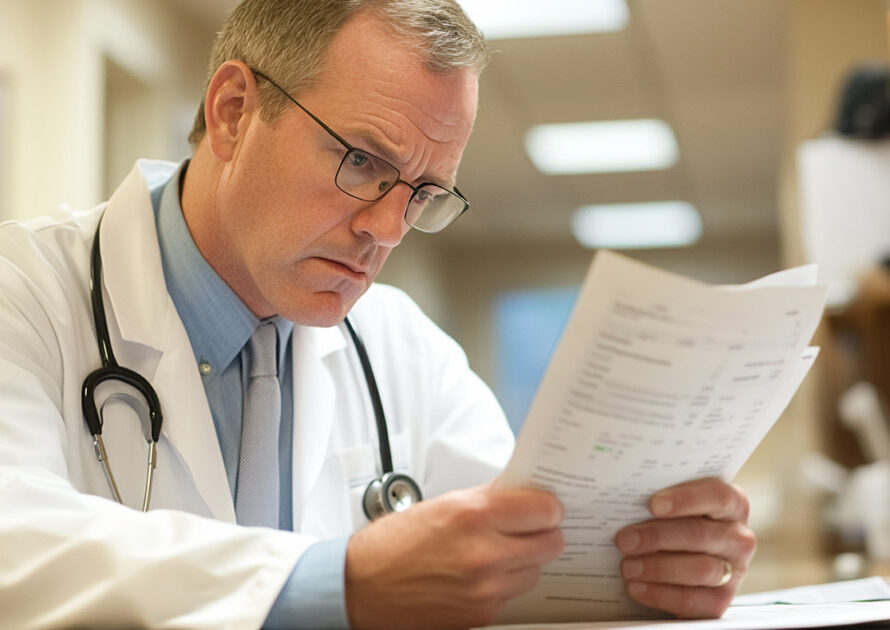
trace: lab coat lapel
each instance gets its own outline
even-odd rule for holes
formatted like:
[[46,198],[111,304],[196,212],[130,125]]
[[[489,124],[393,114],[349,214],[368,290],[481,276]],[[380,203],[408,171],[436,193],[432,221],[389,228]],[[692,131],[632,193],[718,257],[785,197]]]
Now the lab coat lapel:
[[[158,392],[164,417],[162,433],[170,442],[188,471],[200,495],[215,518],[235,522],[234,507],[212,417],[187,334],[167,291],[164,279],[153,211],[147,191],[146,181],[139,169],[143,162],[133,170],[108,203],[101,229],[101,245],[104,261],[104,279],[113,313],[114,325],[123,340],[131,343],[120,346],[118,361],[141,372]],[[125,355],[126,350],[131,352],[130,363]]]
[[328,355],[345,347],[345,340],[340,328],[313,328],[294,326],[292,345],[294,370],[293,488],[293,521],[296,529],[301,522],[306,499],[319,478],[327,453],[334,418],[336,393],[334,381],[325,360]]
[[154,384],[162,401],[169,400],[169,410],[165,412],[165,424],[167,428],[167,436],[185,466],[189,471],[196,488],[215,518],[234,523],[235,519],[234,505],[216,432],[209,406],[191,347],[184,328],[177,317],[175,325],[170,328],[171,337],[158,364]]

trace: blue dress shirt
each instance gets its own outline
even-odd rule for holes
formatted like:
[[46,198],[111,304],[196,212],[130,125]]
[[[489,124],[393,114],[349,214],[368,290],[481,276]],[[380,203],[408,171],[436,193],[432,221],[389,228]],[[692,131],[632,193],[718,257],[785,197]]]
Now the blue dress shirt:
[[[188,164],[186,160],[168,179],[150,187],[149,192],[155,213],[163,270],[167,288],[189,337],[208,400],[233,498],[236,491],[241,435],[242,403],[248,377],[242,369],[242,350],[260,321],[210,266],[197,249],[183,217],[180,200],[181,176]],[[347,538],[315,543],[303,553],[270,612],[264,628],[348,628],[344,597],[344,570]],[[279,343],[279,378],[282,396],[279,450],[280,472],[280,529],[293,530],[292,513],[293,373],[291,335],[293,323],[281,318],[275,318]]]

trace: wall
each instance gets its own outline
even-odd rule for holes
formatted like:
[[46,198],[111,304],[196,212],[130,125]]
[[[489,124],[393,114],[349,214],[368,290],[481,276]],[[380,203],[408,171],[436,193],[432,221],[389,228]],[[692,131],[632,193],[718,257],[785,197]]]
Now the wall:
[[[804,263],[801,245],[795,153],[800,142],[826,133],[833,121],[839,91],[848,73],[862,62],[887,63],[886,0],[787,0],[788,26],[786,65],[787,86],[785,135],[779,191],[781,256],[784,267]],[[830,352],[824,351],[779,423],[751,460],[741,476],[756,488],[781,487],[772,506],[778,519],[762,543],[757,569],[770,585],[809,582],[836,577],[829,562],[834,551],[826,538],[821,500],[807,493],[801,477],[803,462],[808,453],[830,451],[836,446],[826,424],[833,413],[821,396]],[[813,343],[824,347],[828,340],[820,330]]]
[[[129,170],[133,156],[179,159],[188,154],[182,130],[197,105],[203,85],[204,67],[213,32],[197,24],[166,1],[112,0],[0,0],[0,74],[10,85],[9,172],[5,188],[5,218],[19,218],[45,213],[63,201],[75,207],[89,207],[105,198],[107,173],[118,175]],[[142,84],[144,94],[152,94],[152,101],[137,109],[117,107],[117,112],[131,112],[129,118],[119,115],[110,122],[106,114],[106,74],[110,67],[118,70],[111,79],[117,104],[126,103],[131,87]],[[110,129],[114,146],[105,145]]]

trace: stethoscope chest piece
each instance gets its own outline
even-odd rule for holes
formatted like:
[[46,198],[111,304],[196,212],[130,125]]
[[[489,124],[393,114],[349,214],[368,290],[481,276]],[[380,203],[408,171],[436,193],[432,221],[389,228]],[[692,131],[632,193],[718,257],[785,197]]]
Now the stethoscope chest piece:
[[367,518],[372,521],[386,514],[404,511],[422,500],[421,490],[416,482],[410,477],[404,474],[389,472],[372,481],[365,490],[362,501],[364,512]]

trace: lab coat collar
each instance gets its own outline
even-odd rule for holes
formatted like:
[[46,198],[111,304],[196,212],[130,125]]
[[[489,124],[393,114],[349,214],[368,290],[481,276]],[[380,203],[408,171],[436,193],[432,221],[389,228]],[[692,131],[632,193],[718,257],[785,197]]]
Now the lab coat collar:
[[313,337],[313,345],[317,357],[322,359],[328,355],[345,348],[347,342],[341,325],[327,328],[307,328],[306,332]]
[[161,177],[169,177],[178,165],[171,163],[140,160],[108,201],[99,235],[103,261],[115,261],[103,266],[103,278],[114,313],[126,313],[126,317],[116,319],[121,338],[159,350],[162,346],[175,311],[166,291],[152,205],[147,188]]

